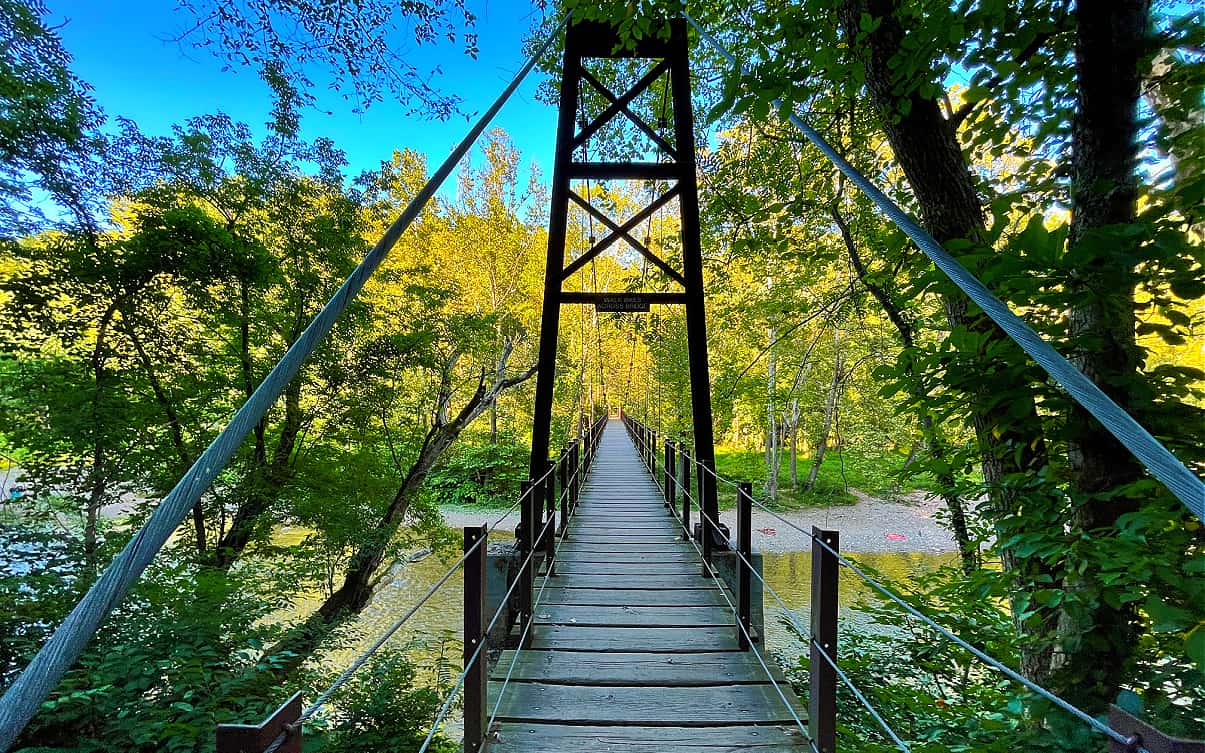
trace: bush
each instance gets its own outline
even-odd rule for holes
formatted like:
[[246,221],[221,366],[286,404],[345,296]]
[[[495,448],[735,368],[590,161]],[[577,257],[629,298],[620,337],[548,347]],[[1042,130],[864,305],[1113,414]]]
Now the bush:
[[463,443],[446,455],[428,477],[426,487],[439,504],[495,508],[508,506],[519,496],[521,483],[527,476],[530,450],[511,436],[500,436],[497,443]]

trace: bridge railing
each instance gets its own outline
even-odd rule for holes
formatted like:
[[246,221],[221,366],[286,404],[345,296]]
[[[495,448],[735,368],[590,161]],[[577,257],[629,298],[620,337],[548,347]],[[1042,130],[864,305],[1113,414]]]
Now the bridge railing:
[[[524,645],[531,629],[538,594],[534,593],[535,574],[541,564],[545,567],[544,585],[555,572],[556,545],[565,538],[569,520],[575,511],[585,479],[594,461],[606,420],[605,416],[584,429],[583,435],[570,441],[549,464],[543,476],[523,482],[519,498],[492,523],[464,527],[463,555],[435,582],[425,594],[381,634],[310,705],[303,708],[300,692],[292,697],[260,724],[220,724],[216,730],[216,753],[301,753],[304,726],[398,631],[459,571],[463,571],[463,670],[447,696],[420,751],[427,750],[458,696],[463,693],[464,725],[464,750],[468,753],[481,749],[497,709],[487,716],[488,652],[496,626],[508,628],[507,617],[512,614],[515,628],[521,631],[519,647]],[[517,509],[521,515],[516,534],[518,567],[495,611],[487,616],[486,566],[489,534],[509,519]]]
[[[1169,750],[1184,753],[1205,753],[1205,742],[1175,739],[1113,705],[1107,722],[1091,715],[1029,679],[929,617],[924,610],[899,596],[896,589],[889,588],[839,552],[839,532],[812,527],[809,531],[754,498],[751,483],[728,480],[695,459],[684,443],[676,443],[628,415],[623,419],[655,481],[664,484],[666,504],[687,531],[692,501],[699,516],[707,518],[690,489],[689,468],[694,468],[697,475],[711,474],[717,483],[729,485],[737,495],[737,541],[733,555],[738,559],[736,592],[738,604],[732,605],[740,637],[749,639],[749,605],[746,600],[752,578],[775,600],[798,634],[807,638],[809,646],[809,735],[819,753],[831,753],[836,749],[836,682],[844,684],[898,749],[910,753],[910,748],[878,710],[868,694],[856,686],[838,664],[838,624],[837,595],[839,569],[847,569],[876,592],[917,619],[943,639],[958,645],[989,667],[1046,700],[1108,738],[1111,753],[1162,753]],[[812,540],[811,624],[805,627],[791,608],[758,571],[751,554],[752,511],[754,507]],[[724,530],[720,521],[710,521],[715,529]],[[700,535],[700,528],[691,534],[692,541]],[[660,438],[664,443],[663,452],[656,444]]]

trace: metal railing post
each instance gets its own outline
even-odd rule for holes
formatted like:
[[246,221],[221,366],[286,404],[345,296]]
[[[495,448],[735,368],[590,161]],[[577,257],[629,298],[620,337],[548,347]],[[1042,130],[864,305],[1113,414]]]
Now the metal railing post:
[[557,497],[560,509],[560,522],[559,531],[562,536],[566,536],[566,532],[569,515],[569,507],[570,501],[569,496],[569,452],[566,448],[561,450],[557,463],[558,491]]
[[808,729],[819,753],[836,753],[836,692],[837,674],[832,665],[820,654],[822,650],[835,665],[837,661],[837,619],[839,562],[833,552],[818,543],[822,541],[834,551],[839,551],[839,536],[837,532],[812,527],[811,626]]
[[690,523],[690,480],[691,476],[690,465],[691,461],[687,452],[679,451],[679,466],[680,480],[679,485],[682,492],[682,510],[681,521],[683,528],[683,540],[690,540],[691,536]]
[[216,730],[216,753],[243,753],[243,751],[261,751],[267,749],[284,732],[286,737],[276,749],[277,753],[301,753],[303,740],[302,726],[296,724],[302,714],[302,695],[299,691],[275,711],[260,725],[234,724],[218,724]]
[[469,554],[464,564],[463,609],[464,630],[463,643],[465,682],[464,687],[464,753],[474,753],[480,749],[485,737],[487,718],[488,655],[485,649],[478,650],[488,639],[484,632],[485,622],[486,570],[488,525],[464,527],[464,551]]
[[519,543],[519,554],[521,566],[517,576],[521,581],[517,589],[519,602],[519,618],[516,623],[522,630],[533,617],[533,590],[534,584],[533,563],[534,557],[527,557],[534,551],[535,541],[537,500],[535,491],[531,480],[524,480],[521,485],[522,495],[521,510],[525,522],[521,523],[522,536]]
[[752,484],[748,482],[741,482],[738,487],[737,504],[737,547],[738,557],[736,563],[738,570],[737,586],[738,642],[741,649],[748,650],[752,633],[751,610],[751,591],[752,561],[751,541],[752,519]]
[[696,472],[699,495],[700,519],[702,538],[703,575],[707,576],[710,572],[715,544],[714,539],[718,531],[715,524],[715,520],[718,515],[717,505],[711,503],[708,496],[708,492],[714,489],[714,477],[707,472],[707,465],[702,465]]
[[546,466],[546,472],[542,490],[544,498],[546,518],[542,525],[547,525],[543,540],[545,555],[545,563],[546,571],[550,576],[554,576],[554,561],[557,535],[556,528],[556,474],[554,470],[554,461],[548,460]]
[[673,463],[673,440],[666,439],[664,446],[663,457],[663,469],[664,505],[672,509],[673,503],[673,480],[675,467]]

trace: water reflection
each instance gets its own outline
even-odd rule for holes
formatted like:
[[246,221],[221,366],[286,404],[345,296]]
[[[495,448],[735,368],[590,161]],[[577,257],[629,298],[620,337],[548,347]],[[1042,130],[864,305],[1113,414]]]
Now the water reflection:
[[[335,666],[347,663],[428,591],[456,560],[458,552],[449,551],[434,554],[418,562],[397,565],[384,582],[373,600],[356,622],[357,638],[327,652],[326,661]],[[398,633],[390,645],[401,646],[413,640],[439,641],[442,636],[458,641],[461,632],[462,578],[457,572]],[[764,554],[763,569],[765,579],[804,627],[809,621],[811,551]],[[957,566],[957,554],[942,554],[893,552],[850,555],[852,559],[877,571],[890,583],[906,584],[916,576],[944,566]],[[879,596],[853,573],[843,568],[840,575],[839,598],[842,631],[868,629],[869,621],[866,615],[856,609],[856,604]],[[767,593],[764,599],[767,646],[772,650],[792,658],[801,651],[800,642],[780,623],[784,608]],[[298,611],[309,611],[317,606],[316,600],[297,603]],[[509,533],[493,532],[491,541],[514,540]]]

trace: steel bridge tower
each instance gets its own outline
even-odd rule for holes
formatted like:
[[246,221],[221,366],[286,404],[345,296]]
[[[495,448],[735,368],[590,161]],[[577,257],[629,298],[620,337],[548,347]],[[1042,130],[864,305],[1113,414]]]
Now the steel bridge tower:
[[[597,22],[572,23],[567,31],[560,86],[560,102],[553,176],[530,471],[533,480],[547,470],[561,305],[567,304],[593,305],[600,311],[649,311],[650,305],[685,305],[695,454],[701,466],[715,471],[694,136],[686,21],[680,18],[668,22],[667,37],[650,36],[624,49],[613,26]],[[678,292],[607,294],[564,290],[565,281],[618,241],[625,242],[676,284]],[[670,186],[641,210],[622,223],[613,219],[574,189],[574,183],[592,180],[654,181]],[[580,161],[575,154],[588,151],[589,140],[614,121],[635,127],[657,147],[662,157],[656,162]],[[636,238],[632,231],[676,198],[680,216],[682,258],[676,264],[661,258]],[[609,232],[583,254],[567,264],[566,234],[571,204],[581,208]],[[621,95],[611,91],[591,69],[615,58],[649,59],[653,67]],[[632,102],[666,76],[671,106],[665,122],[656,128],[632,110]],[[712,520],[718,519],[714,474],[699,472],[701,504]],[[588,121],[577,122],[585,85],[609,102],[603,111]]]

